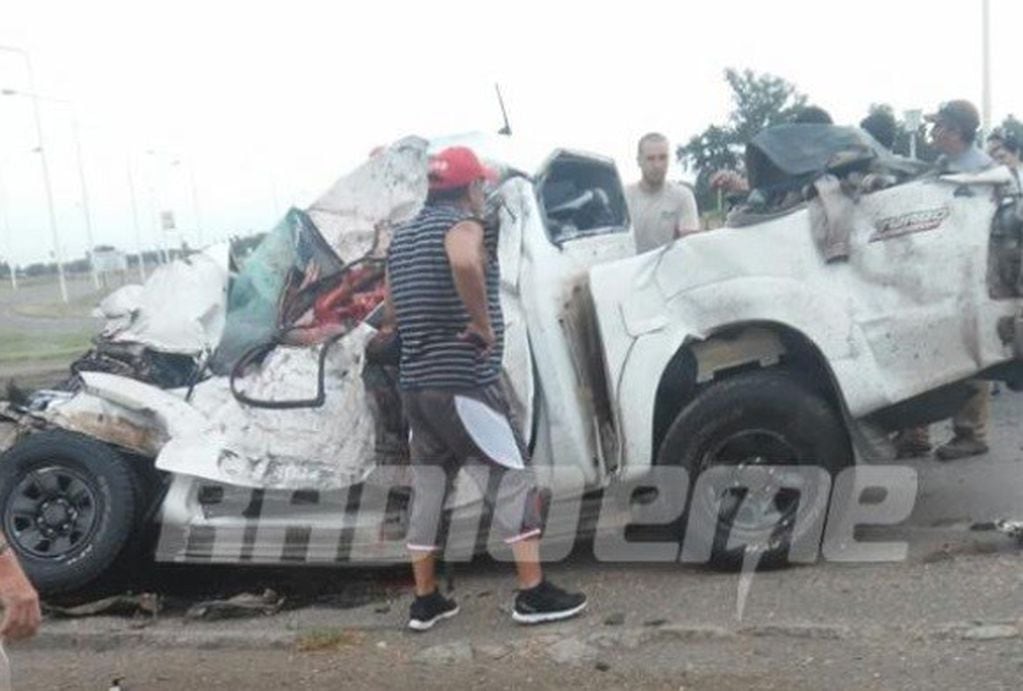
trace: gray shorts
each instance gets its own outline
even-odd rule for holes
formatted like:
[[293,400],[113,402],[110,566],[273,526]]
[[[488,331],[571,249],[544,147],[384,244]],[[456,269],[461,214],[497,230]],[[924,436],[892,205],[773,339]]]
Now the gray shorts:
[[410,451],[413,474],[413,496],[407,541],[409,550],[431,551],[440,549],[442,541],[442,517],[445,500],[459,471],[463,467],[480,489],[493,512],[493,522],[507,544],[539,536],[542,530],[539,494],[521,433],[507,403],[500,382],[480,389],[456,391],[426,389],[402,392],[402,401],[411,431]]

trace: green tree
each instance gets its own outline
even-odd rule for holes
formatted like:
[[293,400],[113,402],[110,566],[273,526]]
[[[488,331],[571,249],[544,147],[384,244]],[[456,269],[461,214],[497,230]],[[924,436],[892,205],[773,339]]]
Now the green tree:
[[697,173],[696,192],[698,203],[703,210],[717,208],[717,195],[709,188],[708,179],[716,170],[741,168],[746,143],[764,128],[788,121],[806,104],[807,98],[797,90],[796,86],[781,78],[770,74],[760,74],[748,69],[740,71],[730,68],[725,70],[725,79],[732,93],[733,108],[725,126],[712,125],[677,148],[676,155],[682,166]]
[[1002,130],[1014,136],[1019,143],[1023,144],[1023,123],[1012,114],[1010,114],[999,124],[998,129]]
[[735,106],[729,117],[730,130],[739,141],[743,145],[766,127],[790,121],[806,105],[807,97],[798,92],[796,86],[781,78],[768,74],[758,74],[748,69],[741,72],[733,69],[726,69],[725,78],[732,91],[732,95]]
[[[893,153],[908,157],[912,151],[911,142],[911,131],[904,120],[900,120],[895,114],[893,107],[888,104],[872,104],[869,109],[868,114],[883,113],[891,117],[896,123],[895,141],[892,147]],[[930,162],[935,160],[939,154],[930,144],[925,123],[921,123],[916,132],[916,157],[920,160]]]

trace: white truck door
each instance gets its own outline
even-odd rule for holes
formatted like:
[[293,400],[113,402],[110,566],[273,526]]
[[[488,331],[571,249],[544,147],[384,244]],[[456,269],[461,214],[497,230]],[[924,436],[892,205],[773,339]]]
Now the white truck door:
[[996,335],[997,314],[1002,306],[991,299],[987,283],[989,237],[995,208],[991,185],[962,185],[935,178],[899,186],[863,197],[859,205],[867,221],[852,236],[847,270],[839,288],[847,292],[854,321],[860,326],[875,359],[888,397],[895,402],[970,374],[1002,358]]
[[528,224],[523,240],[523,260],[520,272],[525,316],[541,389],[540,413],[542,434],[537,441],[537,450],[555,464],[582,468],[588,485],[598,484],[617,460],[617,438],[607,399],[602,353],[588,283],[588,269],[593,266],[635,254],[620,177],[611,159],[558,149],[548,159],[537,174]]
[[532,444],[535,428],[535,404],[536,386],[533,361],[521,292],[521,274],[523,263],[523,239],[529,218],[528,211],[522,203],[524,184],[528,189],[528,184],[521,178],[513,178],[504,184],[497,194],[502,201],[498,211],[500,226],[498,257],[501,272],[500,291],[501,304],[505,325],[505,338],[503,360],[506,389],[509,395],[511,407],[516,415],[527,444]]

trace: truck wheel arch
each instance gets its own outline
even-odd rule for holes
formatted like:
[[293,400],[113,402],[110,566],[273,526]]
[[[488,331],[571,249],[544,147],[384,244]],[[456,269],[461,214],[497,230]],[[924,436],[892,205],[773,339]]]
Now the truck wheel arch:
[[657,387],[655,399],[652,458],[656,458],[668,428],[682,408],[709,384],[748,370],[783,366],[803,382],[826,397],[849,424],[850,418],[840,388],[826,358],[817,345],[803,333],[786,325],[775,323],[748,323],[725,326],[717,329],[704,339],[682,343],[663,371]]

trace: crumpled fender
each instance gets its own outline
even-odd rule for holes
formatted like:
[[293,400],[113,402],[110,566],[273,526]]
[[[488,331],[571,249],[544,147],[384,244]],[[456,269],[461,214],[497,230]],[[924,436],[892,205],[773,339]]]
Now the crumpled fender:
[[853,410],[879,407],[888,402],[881,381],[878,366],[861,332],[833,297],[808,291],[796,280],[758,277],[707,284],[668,301],[660,300],[660,311],[654,310],[649,293],[636,295],[635,302],[622,302],[622,318],[625,331],[635,335],[612,383],[615,400],[623,420],[627,458],[631,466],[652,462],[652,441],[655,398],[651,393],[657,390],[667,362],[686,344],[706,339],[725,326],[748,324],[778,324],[801,333],[817,346],[831,367],[847,406]]

